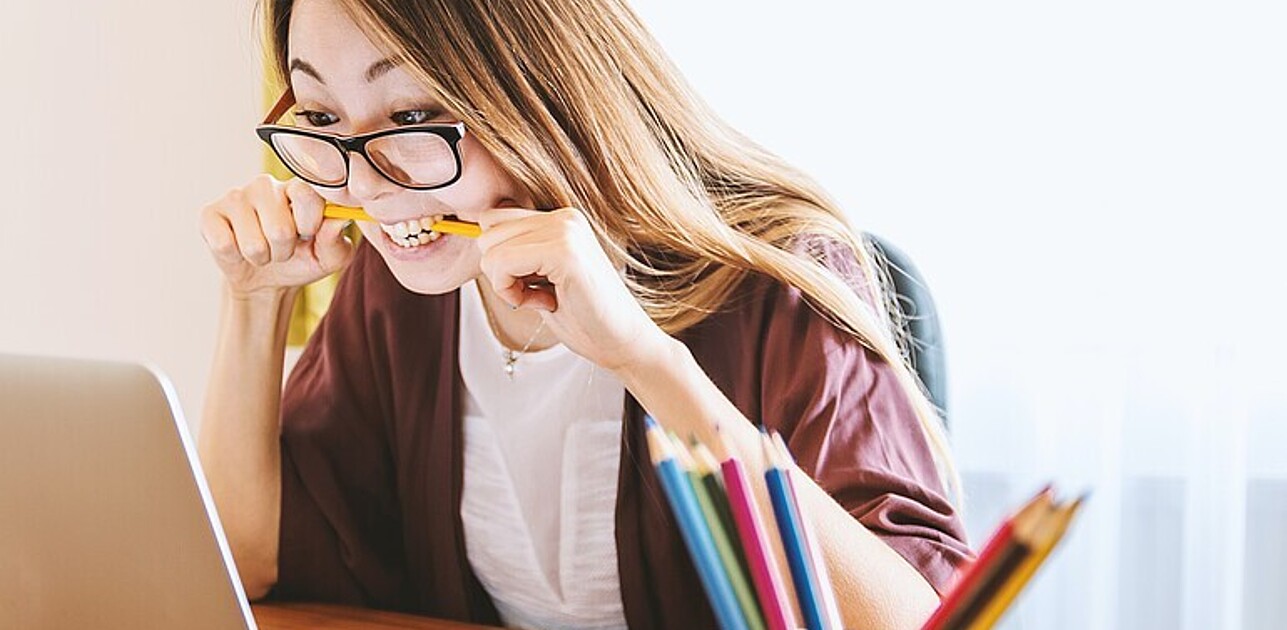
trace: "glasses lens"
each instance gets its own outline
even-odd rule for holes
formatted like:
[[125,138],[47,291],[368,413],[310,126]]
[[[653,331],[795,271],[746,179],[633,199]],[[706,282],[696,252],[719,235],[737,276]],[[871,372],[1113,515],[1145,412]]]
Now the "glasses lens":
[[416,187],[438,186],[452,180],[456,176],[457,162],[450,143],[436,134],[422,131],[410,131],[376,138],[366,145],[367,153],[377,167],[390,178],[404,185]]
[[312,183],[327,186],[340,186],[346,181],[346,165],[343,155],[337,147],[324,140],[291,133],[275,133],[272,137],[272,143],[278,154],[291,171],[301,178]]

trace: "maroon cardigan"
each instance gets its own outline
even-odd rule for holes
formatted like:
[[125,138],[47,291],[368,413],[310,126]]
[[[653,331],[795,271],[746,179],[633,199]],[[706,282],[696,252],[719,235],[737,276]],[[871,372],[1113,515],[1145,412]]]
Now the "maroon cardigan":
[[[364,243],[341,281],[329,311],[305,349],[286,386],[282,408],[282,501],[278,580],[270,598],[321,601],[401,611],[477,623],[498,623],[498,615],[467,562],[460,513],[462,482],[461,383],[457,360],[458,294],[419,295],[402,288],[370,245]],[[714,382],[750,420],[780,431],[803,469],[856,518],[910,562],[939,592],[969,555],[962,526],[936,475],[928,443],[889,365],[818,316],[795,291],[758,275],[745,281],[725,309],[679,336]],[[627,394],[616,508],[617,557],[625,617],[631,628],[715,627],[714,619],[649,461],[639,403]]]

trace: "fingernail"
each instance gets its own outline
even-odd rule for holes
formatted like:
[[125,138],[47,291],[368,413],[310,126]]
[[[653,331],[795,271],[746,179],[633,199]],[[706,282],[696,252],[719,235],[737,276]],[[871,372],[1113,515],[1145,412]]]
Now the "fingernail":
[[310,241],[313,239],[313,235],[309,234],[300,234],[299,239],[303,241]]

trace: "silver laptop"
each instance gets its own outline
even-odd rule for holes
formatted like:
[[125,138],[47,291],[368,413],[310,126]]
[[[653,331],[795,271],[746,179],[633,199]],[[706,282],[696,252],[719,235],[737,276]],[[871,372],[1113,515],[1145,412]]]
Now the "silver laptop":
[[0,355],[0,628],[46,629],[81,628],[170,628],[211,629],[256,628],[173,389],[166,378],[142,365]]

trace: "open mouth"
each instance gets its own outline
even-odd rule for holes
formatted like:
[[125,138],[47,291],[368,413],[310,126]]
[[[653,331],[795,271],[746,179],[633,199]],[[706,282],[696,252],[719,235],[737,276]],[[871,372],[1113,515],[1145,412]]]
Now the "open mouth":
[[439,214],[401,222],[394,224],[380,224],[381,229],[388,235],[391,241],[400,246],[408,249],[422,246],[439,239],[443,235],[431,229],[433,225],[445,219],[455,220],[455,216]]

